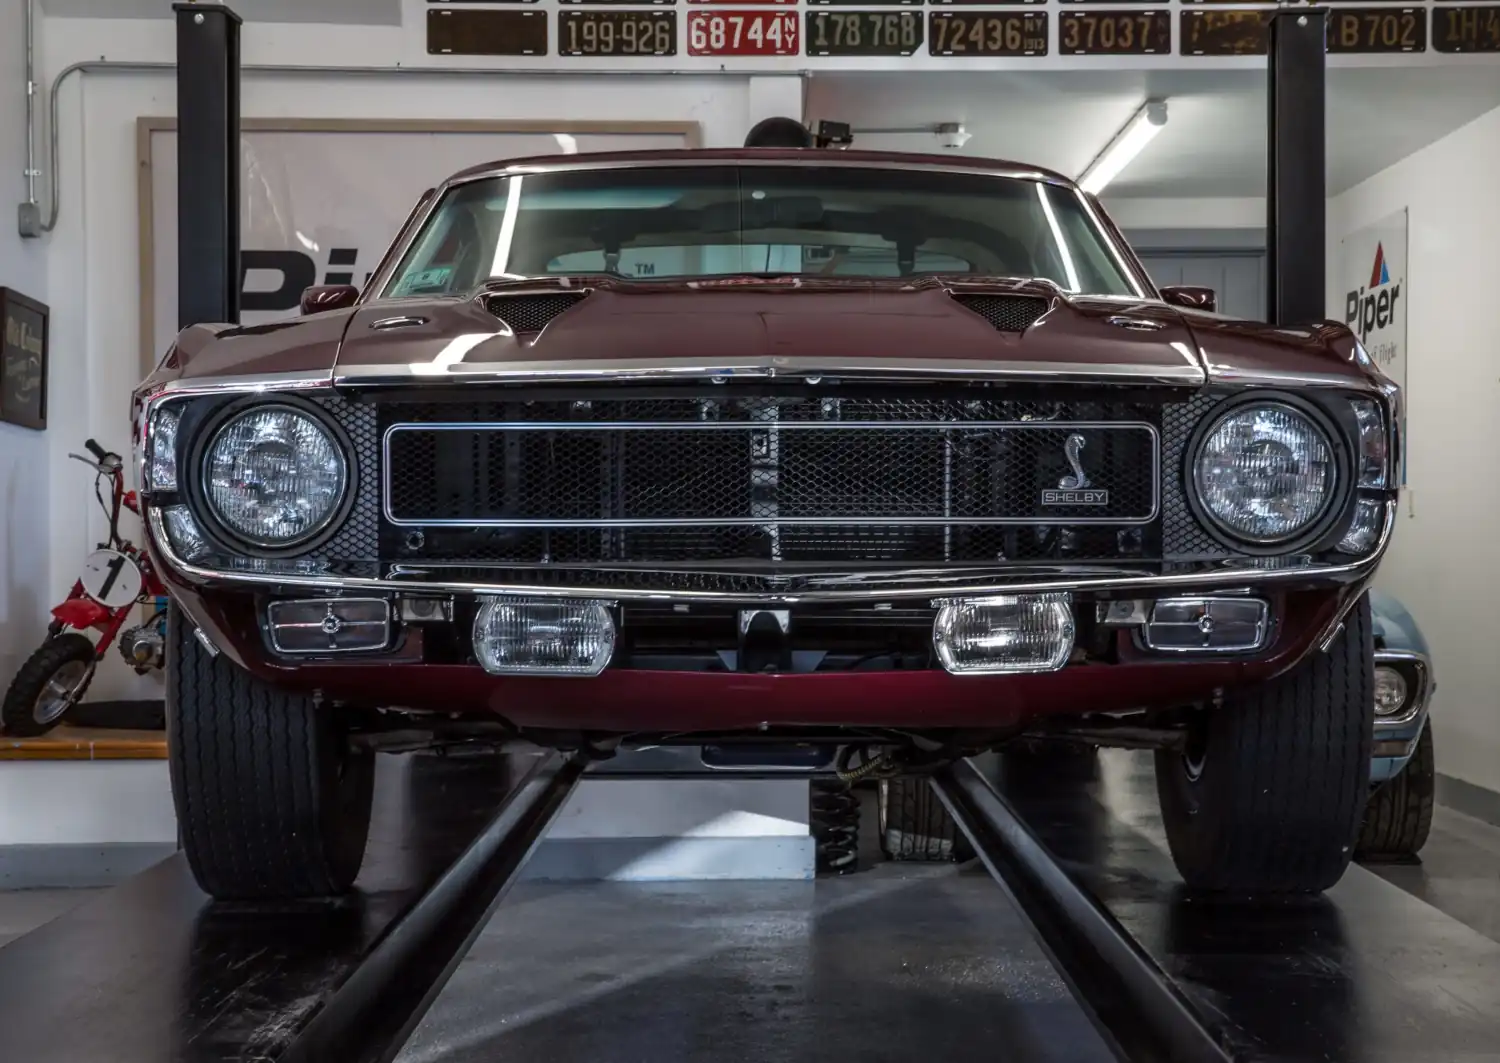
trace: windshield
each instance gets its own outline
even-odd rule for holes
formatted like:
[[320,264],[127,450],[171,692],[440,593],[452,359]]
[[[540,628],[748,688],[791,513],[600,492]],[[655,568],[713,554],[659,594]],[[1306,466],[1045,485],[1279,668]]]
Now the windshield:
[[1070,291],[1106,295],[1139,295],[1113,247],[1075,191],[1037,181],[957,172],[824,166],[723,165],[583,169],[488,178],[456,186],[446,194],[392,276],[383,294],[396,297],[463,294],[492,279],[588,274],[657,279],[763,274],[894,279],[933,273],[1045,278]]

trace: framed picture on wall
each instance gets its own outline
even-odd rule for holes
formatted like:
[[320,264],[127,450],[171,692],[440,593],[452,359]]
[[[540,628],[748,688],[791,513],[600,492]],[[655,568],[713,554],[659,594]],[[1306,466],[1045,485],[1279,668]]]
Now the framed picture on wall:
[[0,321],[4,322],[0,334],[0,420],[38,430],[46,428],[47,359],[49,307],[10,289],[0,287]]

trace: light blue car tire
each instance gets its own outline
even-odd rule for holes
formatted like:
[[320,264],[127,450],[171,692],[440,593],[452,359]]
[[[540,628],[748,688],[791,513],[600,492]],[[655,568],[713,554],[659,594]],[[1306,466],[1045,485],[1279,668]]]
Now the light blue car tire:
[[1367,805],[1355,854],[1357,859],[1380,861],[1413,859],[1426,842],[1430,831],[1435,799],[1435,754],[1430,722],[1424,729],[1411,759],[1400,773],[1373,792]]

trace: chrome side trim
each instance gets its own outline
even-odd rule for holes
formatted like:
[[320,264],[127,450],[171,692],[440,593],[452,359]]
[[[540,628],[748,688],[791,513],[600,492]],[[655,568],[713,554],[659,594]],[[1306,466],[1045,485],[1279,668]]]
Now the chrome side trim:
[[1376,650],[1373,655],[1375,663],[1403,663],[1413,665],[1418,675],[1417,689],[1410,694],[1410,708],[1396,717],[1375,717],[1376,731],[1407,727],[1427,713],[1433,688],[1431,660],[1426,655],[1412,651],[1400,650]]
[[410,386],[414,380],[433,384],[447,380],[500,384],[681,379],[700,379],[722,384],[732,379],[765,379],[808,376],[900,379],[906,381],[967,379],[979,381],[1031,380],[1053,384],[1136,384],[1198,387],[1208,382],[1203,368],[1185,363],[1150,366],[1115,363],[1088,364],[1027,361],[861,358],[827,359],[765,356],[718,364],[698,359],[676,363],[655,359],[595,359],[564,362],[543,360],[469,363],[435,366],[431,363],[339,366],[333,372],[332,385],[353,387]]
[[1138,297],[1147,298],[1155,294],[1149,287],[1141,285],[1144,278],[1149,286],[1149,279],[1142,276],[1143,271],[1131,263],[1130,259],[1134,258],[1133,249],[1126,248],[1124,254],[1110,229],[1103,220],[1090,201],[1090,197],[1075,186],[1072,191],[1092,222],[1098,235],[1109,250],[1117,265],[1127,278]]
[[218,657],[221,651],[209,635],[205,632],[203,628],[195,626],[193,630],[194,636],[207,653],[214,658]]
[[1356,391],[1368,391],[1372,394],[1379,394],[1378,390],[1368,382],[1360,379],[1320,372],[1289,370],[1247,372],[1214,364],[1209,354],[1209,382],[1216,384],[1241,385],[1246,386],[1340,388]]
[[323,370],[254,374],[216,378],[179,378],[165,382],[156,395],[187,396],[235,393],[255,393],[265,391],[297,391],[330,387],[333,382],[333,368]]
[[1063,592],[1088,593],[1151,593],[1159,590],[1229,588],[1313,581],[1332,583],[1366,581],[1372,576],[1387,545],[1395,523],[1396,505],[1388,500],[1385,525],[1375,551],[1363,559],[1340,565],[1319,565],[1269,570],[1248,565],[1234,565],[1211,571],[1164,575],[1136,572],[1067,578],[980,579],[971,584],[945,584],[938,581],[895,587],[869,587],[853,585],[845,589],[798,592],[735,593],[731,592],[486,583],[469,581],[412,580],[225,572],[186,563],[175,554],[165,533],[160,508],[149,506],[147,525],[157,550],[169,569],[191,582],[249,586],[315,587],[325,589],[417,594],[517,595],[544,598],[581,598],[593,600],[742,602],[747,604],[788,605],[863,601],[924,600],[937,596],[954,597]]
[[[585,528],[763,526],[838,526],[851,524],[893,526],[1008,526],[1056,523],[1134,527],[1154,522],[1160,509],[1160,434],[1153,424],[1135,421],[901,422],[776,421],[772,422],[683,422],[404,422],[391,425],[382,438],[382,509],[385,520],[398,527]],[[649,518],[558,520],[543,518],[499,520],[489,519],[419,519],[398,517],[391,508],[392,485],[390,447],[393,436],[402,431],[636,431],[669,430],[748,432],[771,423],[780,431],[803,430],[897,430],[918,429],[937,431],[978,429],[1111,430],[1145,431],[1150,436],[1152,460],[1151,508],[1146,515],[1054,518],[1043,515],[986,518],[845,516],[788,518],[761,516],[718,518]]]

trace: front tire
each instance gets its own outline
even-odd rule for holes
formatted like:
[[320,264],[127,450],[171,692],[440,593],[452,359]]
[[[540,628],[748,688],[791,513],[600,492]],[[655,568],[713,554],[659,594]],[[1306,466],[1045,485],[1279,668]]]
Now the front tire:
[[915,862],[966,862],[974,857],[972,848],[925,775],[904,775],[879,782],[879,832],[882,852],[888,860]]
[[1327,653],[1316,650],[1289,672],[1260,685],[1229,693],[1219,708],[1200,713],[1187,751],[1161,750],[1155,756],[1158,792],[1169,846],[1178,870],[1189,887],[1211,891],[1259,893],[1318,893],[1334,885],[1348,868],[1368,793],[1373,725],[1373,649],[1369,599],[1362,596]]
[[1356,850],[1356,858],[1374,861],[1413,861],[1429,837],[1435,800],[1435,759],[1431,723],[1424,728],[1411,759],[1398,775],[1381,786],[1369,797]]
[[274,900],[333,896],[347,891],[358,873],[366,844],[373,791],[374,753],[351,749],[336,711],[303,695],[279,690],[253,677],[223,656],[210,654],[195,636],[191,623],[174,604],[169,615],[166,715],[171,782],[184,853],[201,888],[218,900]]
[[76,632],[68,632],[49,639],[32,654],[17,673],[0,705],[0,728],[6,736],[26,738],[45,735],[64,721],[83,696],[91,682],[96,666],[96,647],[86,636]]

